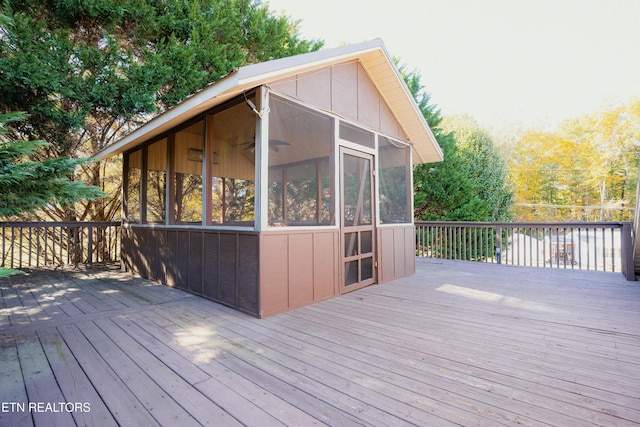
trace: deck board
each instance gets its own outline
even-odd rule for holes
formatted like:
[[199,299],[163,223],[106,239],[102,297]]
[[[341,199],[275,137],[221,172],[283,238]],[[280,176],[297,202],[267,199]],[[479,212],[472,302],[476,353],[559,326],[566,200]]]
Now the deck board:
[[[145,408],[138,398],[104,360],[99,353],[75,325],[69,325],[58,329],[65,342],[82,368],[88,379],[99,393],[102,401],[109,409],[114,418],[119,425],[138,425],[153,426],[160,425]],[[89,402],[93,404],[99,404],[99,402]],[[140,397],[145,399],[144,395]]]
[[[349,307],[351,314],[345,315],[346,306],[339,306],[335,311],[322,311],[318,317],[329,316],[335,318],[350,319],[352,314],[356,316],[355,325],[363,325],[363,334],[374,324],[374,320],[369,320],[367,324],[365,319],[376,319],[380,321],[377,332],[394,337],[403,334],[409,342],[412,338],[434,342],[442,342],[446,344],[446,351],[453,351],[460,346],[464,352],[470,345],[477,351],[493,352],[495,348],[501,348],[501,357],[517,361],[533,353],[545,354],[544,363],[553,367],[563,364],[567,366],[576,365],[581,370],[581,360],[591,360],[594,350],[603,357],[588,367],[589,375],[602,376],[606,382],[610,380],[611,375],[625,368],[630,372],[626,380],[629,387],[640,385],[640,374],[632,369],[635,364],[626,362],[623,357],[632,358],[637,352],[632,345],[631,349],[617,350],[614,342],[605,342],[599,350],[596,344],[588,342],[582,331],[578,337],[573,336],[574,331],[570,330],[565,333],[562,340],[550,336],[558,333],[559,324],[549,325],[548,330],[540,330],[534,333],[522,328],[510,329],[502,324],[488,322],[485,318],[482,322],[457,324],[455,319],[450,319],[446,323],[425,332],[419,320],[404,319],[399,321],[397,316],[380,318],[379,310],[370,311]],[[492,330],[493,338],[490,343],[483,341],[481,334],[489,329]],[[557,354],[546,351],[549,346],[563,346],[562,352]],[[580,339],[587,341],[581,350],[574,348],[581,343]],[[537,338],[542,335],[546,338],[542,341]],[[453,336],[457,342],[451,342]],[[482,319],[479,315],[475,319]],[[341,327],[338,323],[335,327]]]
[[342,425],[346,426],[415,425],[640,426],[640,283],[626,281],[620,274],[510,267],[465,262],[417,260],[417,274],[380,286],[373,286],[314,305],[264,319],[256,319],[222,305],[109,268],[82,269],[75,271],[32,270],[27,276],[0,280],[0,402],[90,402],[91,412],[63,413],[0,411],[0,426],[29,425],[234,425],[259,426]]
[[108,427],[117,425],[115,420],[90,381],[85,374],[63,339],[58,333],[47,332],[40,335],[40,340],[49,364],[66,402],[76,402],[83,405],[82,409],[71,413],[77,425],[92,425]]
[[[361,348],[375,356],[388,357],[389,354],[398,356],[382,360],[377,367],[392,366],[394,361],[403,360],[399,367],[394,366],[395,373],[400,368],[406,376],[428,384],[437,384],[445,394],[456,388],[455,383],[467,383],[475,388],[468,390],[463,390],[466,398],[478,400],[486,399],[488,390],[491,394],[486,404],[501,407],[507,404],[509,409],[517,408],[517,399],[512,399],[527,389],[539,374],[538,368],[531,370],[526,359],[508,358],[501,355],[492,357],[490,361],[485,360],[490,356],[484,356],[480,352],[496,352],[498,348],[491,347],[483,348],[475,341],[463,344],[450,342],[445,342],[440,345],[427,337],[414,336],[407,338],[399,334],[373,333],[352,324],[349,330],[340,334],[335,332],[340,326],[339,322],[330,322],[325,324],[326,336],[342,338],[339,347],[346,345],[354,352]],[[567,399],[572,397],[574,393],[556,394],[557,401],[547,399],[545,395],[527,394],[522,395],[527,403],[539,401],[542,408],[551,407],[560,414],[573,411],[591,415],[591,410],[581,411],[576,407],[567,408]],[[366,338],[352,345],[346,343],[352,333]],[[514,372],[509,376],[497,374],[506,367]],[[559,419],[552,425],[566,425],[569,419]],[[526,381],[514,381],[514,375],[525,376]],[[292,324],[305,326],[304,320],[297,319]],[[549,420],[555,414],[547,413],[543,419]],[[428,343],[424,348],[415,343]],[[401,369],[410,364],[411,370]],[[468,374],[469,370],[473,370],[473,377]],[[452,335],[451,340],[460,338]],[[311,322],[319,322],[316,317]],[[473,348],[473,354],[468,350]]]
[[[323,389],[322,398],[340,411],[347,407],[357,407],[364,414],[362,418],[373,425],[377,422],[386,425],[403,425],[403,420],[416,423],[428,418],[428,414],[417,408],[408,407],[401,399],[391,401],[375,390],[372,383],[366,390],[359,382],[354,373],[336,365],[329,369],[318,361],[311,363],[309,354],[298,352],[290,352],[291,348],[276,341],[272,341],[252,332],[250,328],[238,329],[231,327],[217,329],[216,338],[210,339],[216,347],[235,357],[245,360],[265,371],[280,376],[285,375],[291,385],[305,383],[305,391]],[[207,318],[208,310],[200,315],[193,310],[188,314],[197,327],[205,327],[210,322]],[[394,405],[394,411],[401,411],[402,417],[391,416],[388,405]],[[365,402],[361,397],[366,394],[372,402]]]
[[74,423],[71,413],[63,410],[59,409],[60,402],[66,402],[42,348],[40,341],[36,336],[18,345],[18,355],[20,360],[20,364],[27,394],[27,398],[29,402],[39,405],[45,405],[49,404],[53,405],[51,412],[54,416],[50,416],[50,413],[40,411],[40,410],[32,412],[34,424],[47,424],[64,427]]
[[[155,355],[144,348],[135,340],[109,319],[94,322],[101,332],[110,338],[120,354],[121,358],[114,358],[119,370],[124,366],[130,365],[137,372],[139,370],[145,373],[152,382],[146,381],[140,386],[147,388],[156,387],[161,390],[159,399],[148,399],[157,407],[163,406],[164,415],[158,417],[163,425],[197,425],[199,420],[209,420],[205,425],[223,425],[220,420],[228,416],[221,408],[217,408],[214,402],[192,387],[192,385],[155,356]],[[126,362],[118,362],[126,353]],[[167,415],[174,417],[181,416],[185,419],[167,418]],[[159,406],[155,401],[163,402]],[[110,350],[113,345],[109,342]],[[229,425],[235,425],[232,421]]]
[[[206,335],[195,333],[187,336],[187,341],[182,341],[166,328],[159,328],[154,318],[159,316],[150,315],[143,317],[137,317],[135,321],[136,325],[159,340],[166,343],[180,353],[184,358],[196,361],[199,368],[203,370],[209,378],[215,378],[225,383],[235,391],[258,405],[262,405],[273,415],[274,409],[282,419],[291,421],[290,425],[313,425],[316,421],[298,409],[300,403],[296,400],[296,389],[282,387],[283,382],[276,378],[271,378],[263,372],[228,357],[213,357],[219,355],[219,351],[203,345],[201,340],[206,339]],[[263,389],[252,381],[259,377],[267,378],[266,384]],[[281,399],[286,398],[293,399],[296,405],[292,407]],[[199,388],[202,382],[195,382],[195,387]],[[161,325],[167,325],[167,319]]]
[[[0,402],[6,405],[23,404],[28,401],[25,385],[18,356],[17,347],[13,345],[13,340],[0,340],[0,385]],[[23,411],[11,410],[11,406],[8,406],[6,411],[0,411],[0,424],[8,426],[33,426],[33,421],[30,413]]]

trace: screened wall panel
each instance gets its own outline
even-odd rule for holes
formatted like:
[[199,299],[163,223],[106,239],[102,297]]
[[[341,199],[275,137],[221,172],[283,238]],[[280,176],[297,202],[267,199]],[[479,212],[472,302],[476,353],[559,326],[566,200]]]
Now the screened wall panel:
[[180,224],[189,223],[202,223],[202,195],[202,171],[204,155],[204,122],[200,121],[174,134],[174,154],[172,158],[174,162],[174,175],[173,179],[175,206],[175,217],[172,222]]
[[147,149],[146,191],[146,217],[145,222],[150,223],[165,223],[167,202],[166,200],[167,170],[167,139],[164,138],[149,145]]
[[125,197],[124,210],[125,208],[124,217],[125,221],[131,223],[139,223],[141,219],[141,214],[140,210],[141,202],[142,168],[142,148],[128,154],[126,165],[127,165],[125,181],[126,185],[124,192]]
[[404,143],[380,136],[378,137],[379,186],[380,224],[399,223],[411,223],[411,204],[412,190],[410,186],[410,175],[411,171],[410,156],[410,146]]
[[[256,115],[244,101],[235,105],[216,113],[211,116],[212,135],[211,140],[213,146],[209,149],[211,160],[211,204],[212,208],[211,219],[212,224],[219,224],[249,226],[253,226],[255,219],[255,147]],[[248,100],[255,102],[255,98],[253,94]]]
[[346,122],[340,120],[339,129],[339,137],[344,140],[356,143],[368,148],[375,148],[375,134],[372,132],[362,128]]
[[333,153],[334,139],[333,118],[295,103],[272,95],[270,99],[269,130],[269,181],[268,186],[269,208],[269,225],[274,226],[329,225],[335,223],[333,211]]

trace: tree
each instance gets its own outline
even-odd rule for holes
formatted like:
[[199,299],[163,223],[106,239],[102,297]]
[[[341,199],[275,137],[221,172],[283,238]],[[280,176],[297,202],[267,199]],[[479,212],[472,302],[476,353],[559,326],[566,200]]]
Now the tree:
[[630,219],[623,214],[624,210],[619,210],[619,215],[605,216],[606,211],[615,212],[617,208],[633,207],[635,200],[636,183],[638,174],[638,162],[640,151],[640,101],[635,101],[625,105],[621,105],[575,119],[565,121],[560,125],[558,133],[581,147],[580,155],[586,165],[584,178],[592,191],[592,200],[601,207],[598,220],[613,219]]
[[513,193],[509,183],[506,159],[498,149],[489,133],[481,129],[476,121],[468,115],[460,115],[445,118],[441,124],[441,128],[454,134],[458,150],[460,155],[468,166],[474,188],[479,198],[485,206],[486,216],[483,220],[488,221],[508,221],[513,219],[512,207],[514,202]]
[[[587,206],[590,202],[590,193],[589,188],[586,184],[585,174],[588,167],[585,163],[588,147],[580,147],[574,142],[553,133],[531,130],[526,132],[520,137],[517,145],[511,152],[510,163],[511,179],[515,188],[515,197],[517,202],[524,206],[533,205],[528,209],[520,211],[519,219],[533,221],[558,220],[571,215],[571,206]],[[556,206],[552,213],[547,209],[531,209],[531,207],[547,207]]]
[[506,220],[509,216],[511,201],[510,192],[507,187],[504,164],[488,135],[480,130],[475,123],[460,129],[462,144],[459,143],[454,122],[450,121],[451,126],[445,126],[440,111],[434,105],[429,105],[430,97],[420,82],[420,74],[414,71],[410,72],[402,65],[399,70],[444,153],[444,162],[418,165],[414,166],[413,174],[414,182],[414,219],[419,220],[479,221]]
[[7,140],[5,137],[9,130],[4,125],[24,119],[26,115],[17,113],[0,114],[0,218],[4,218],[30,212],[47,205],[56,203],[67,206],[79,200],[86,199],[92,200],[105,195],[98,187],[89,186],[82,182],[69,180],[69,178],[80,164],[86,163],[88,159],[75,159],[63,158],[49,159],[42,161],[31,161],[27,158],[49,143],[39,140]]
[[564,121],[555,131],[545,131],[531,129],[522,133],[514,142],[510,157],[510,173],[519,207],[518,219],[535,221],[548,220],[631,220],[630,213],[634,205],[640,149],[640,100],[626,105],[622,105],[578,118]]
[[[320,49],[322,42],[304,40],[299,37],[296,23],[285,17],[275,17],[265,5],[249,0],[136,0],[79,2],[75,0],[4,0],[0,13],[0,112],[26,111],[30,117],[12,129],[14,139],[47,140],[50,144],[39,148],[35,154],[37,160],[60,157],[86,157],[104,148],[120,136],[242,65]],[[77,210],[49,211],[50,215],[63,219],[79,218],[106,220],[117,210],[119,190],[109,197],[117,202],[98,205],[89,203]],[[107,164],[82,164],[82,177],[91,184],[99,185]]]

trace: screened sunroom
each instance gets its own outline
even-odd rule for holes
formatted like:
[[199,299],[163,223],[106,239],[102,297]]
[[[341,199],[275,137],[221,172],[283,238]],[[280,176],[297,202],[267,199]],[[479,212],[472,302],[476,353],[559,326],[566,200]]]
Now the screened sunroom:
[[379,39],[375,41],[297,56],[242,68],[157,117],[102,152],[99,159],[123,153],[123,268],[144,276],[209,298],[260,317],[275,314],[370,285],[412,274],[415,269],[415,241],[412,214],[412,164],[443,159],[439,147]]

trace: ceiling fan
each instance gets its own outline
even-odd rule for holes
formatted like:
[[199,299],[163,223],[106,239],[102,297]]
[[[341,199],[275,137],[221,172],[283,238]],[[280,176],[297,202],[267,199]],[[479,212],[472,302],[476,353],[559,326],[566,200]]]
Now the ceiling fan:
[[[280,151],[280,147],[284,146],[288,146],[292,144],[285,141],[280,140],[276,139],[270,139],[269,142],[269,149],[275,152],[279,152]],[[246,150],[255,150],[255,137],[253,141],[249,141],[241,144],[237,144],[240,146],[244,146],[245,151]]]

